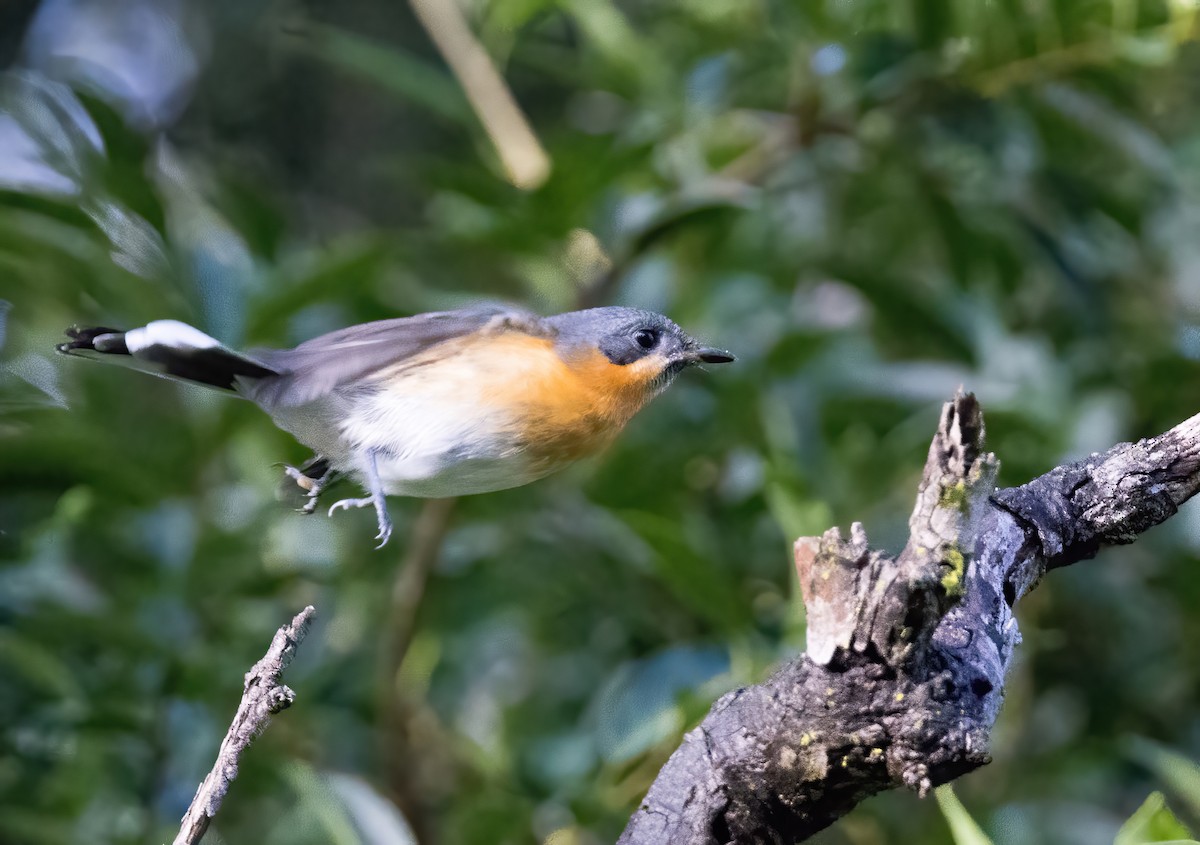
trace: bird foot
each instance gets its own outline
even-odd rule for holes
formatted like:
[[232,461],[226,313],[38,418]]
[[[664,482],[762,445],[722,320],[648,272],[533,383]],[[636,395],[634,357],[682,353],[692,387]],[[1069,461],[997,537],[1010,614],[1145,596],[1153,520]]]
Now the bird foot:
[[337,510],[348,510],[352,508],[359,508],[374,506],[377,514],[378,528],[378,533],[375,538],[380,541],[375,549],[382,549],[389,540],[393,530],[393,524],[382,501],[372,497],[341,499],[330,506],[328,513],[331,517]]

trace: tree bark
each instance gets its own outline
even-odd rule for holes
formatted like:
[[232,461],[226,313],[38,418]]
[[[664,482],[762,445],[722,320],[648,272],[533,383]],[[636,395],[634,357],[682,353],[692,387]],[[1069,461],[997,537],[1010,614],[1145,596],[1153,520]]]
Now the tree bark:
[[1102,546],[1132,542],[1141,532],[1173,515],[1200,487],[1200,414],[1156,437],[1112,449],[1056,469],[1020,487],[994,490],[997,459],[984,451],[983,415],[973,395],[961,393],[944,406],[920,484],[906,548],[894,559],[869,549],[862,525],[854,523],[848,542],[836,529],[795,541],[795,558],[808,614],[807,651],[761,684],[732,692],[719,699],[663,767],[620,839],[622,845],[801,842],[832,823],[869,796],[901,785],[922,794],[989,762],[989,738],[1002,702],[1005,677],[1020,637],[1012,607],[1051,569],[1089,558]]

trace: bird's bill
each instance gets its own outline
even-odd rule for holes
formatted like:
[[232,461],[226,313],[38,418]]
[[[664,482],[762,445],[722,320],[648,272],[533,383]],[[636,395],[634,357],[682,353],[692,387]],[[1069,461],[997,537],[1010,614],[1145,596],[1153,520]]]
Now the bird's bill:
[[696,361],[711,364],[729,363],[736,360],[735,356],[728,351],[715,348],[706,348],[696,349],[692,354]]

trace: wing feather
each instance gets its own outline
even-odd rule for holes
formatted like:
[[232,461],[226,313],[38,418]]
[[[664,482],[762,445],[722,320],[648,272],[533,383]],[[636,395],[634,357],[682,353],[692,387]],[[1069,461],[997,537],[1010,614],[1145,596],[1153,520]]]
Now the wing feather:
[[282,375],[255,387],[252,399],[267,408],[307,404],[348,385],[360,384],[372,375],[447,341],[481,331],[517,331],[543,337],[552,333],[539,317],[531,312],[509,306],[486,305],[451,311],[426,313],[409,317],[372,322],[349,327],[317,337],[288,350],[254,350],[252,355]]

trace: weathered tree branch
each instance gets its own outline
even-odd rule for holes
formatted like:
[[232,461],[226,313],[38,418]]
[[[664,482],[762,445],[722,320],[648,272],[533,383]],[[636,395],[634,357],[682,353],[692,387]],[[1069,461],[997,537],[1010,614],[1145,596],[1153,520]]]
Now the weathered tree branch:
[[245,675],[244,692],[236,714],[222,743],[214,766],[202,782],[185,816],[173,845],[193,845],[200,842],[238,773],[238,763],[242,753],[267,726],[270,716],[288,708],[294,701],[295,693],[283,683],[281,676],[307,632],[308,625],[315,613],[315,608],[308,606],[295,616],[290,623],[278,629],[266,654]]
[[763,683],[722,696],[665,765],[619,841],[625,845],[737,843],[790,843],[805,840],[881,790],[905,786],[922,793],[987,763],[990,734],[1002,702],[1004,680],[1020,637],[1012,608],[1050,569],[1091,557],[1101,546],[1133,542],[1138,534],[1169,517],[1200,488],[1200,414],[1161,435],[1062,466],[1020,487],[993,491],[997,460],[985,452],[982,414],[973,395],[961,394],[945,405],[920,484],[907,545],[895,559],[869,549],[862,525],[855,523],[846,542],[835,527],[819,538],[800,538],[794,553],[808,615],[808,650]]

